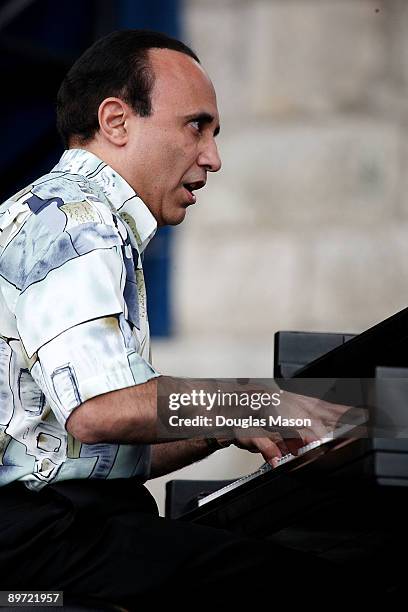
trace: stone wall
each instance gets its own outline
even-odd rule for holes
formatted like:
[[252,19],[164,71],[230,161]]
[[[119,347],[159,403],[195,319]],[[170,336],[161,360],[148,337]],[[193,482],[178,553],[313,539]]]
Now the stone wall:
[[[176,229],[173,265],[174,308],[177,334],[173,340],[156,344],[156,363],[163,371],[180,375],[205,376],[271,376],[273,333],[279,329],[358,332],[407,305],[408,251],[407,148],[408,112],[408,2],[400,0],[185,0],[185,37],[196,50],[217,89],[222,126],[219,142],[223,170],[210,178],[205,192],[198,192],[198,202],[182,226]],[[242,451],[233,450],[187,470],[189,474],[221,477],[253,467],[255,459]]]

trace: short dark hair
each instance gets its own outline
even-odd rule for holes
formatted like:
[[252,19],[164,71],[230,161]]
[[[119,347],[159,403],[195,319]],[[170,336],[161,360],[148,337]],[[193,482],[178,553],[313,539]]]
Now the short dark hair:
[[113,32],[97,41],[80,56],[70,69],[63,81],[57,95],[57,127],[65,147],[69,147],[69,142],[73,137],[83,144],[90,141],[99,128],[98,117],[98,107],[105,98],[112,96],[119,97],[129,104],[136,113],[145,117],[151,115],[151,93],[154,82],[154,74],[148,58],[148,50],[155,48],[176,50],[189,56],[199,63],[199,59],[193,51],[183,43],[160,32],[133,29]]

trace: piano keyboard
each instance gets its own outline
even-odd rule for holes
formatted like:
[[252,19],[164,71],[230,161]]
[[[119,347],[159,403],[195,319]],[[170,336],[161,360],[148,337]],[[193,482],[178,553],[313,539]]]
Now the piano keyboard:
[[[338,428],[320,440],[314,441],[298,449],[297,456],[289,453],[278,458],[276,467],[271,466],[269,463],[265,463],[255,471],[238,479],[222,488],[215,491],[198,500],[198,507],[200,507],[245,484],[272,470],[278,469],[281,465],[285,464],[314,449],[343,436],[351,431],[357,423],[353,425],[346,424]],[[363,424],[364,420],[361,420],[359,424]]]

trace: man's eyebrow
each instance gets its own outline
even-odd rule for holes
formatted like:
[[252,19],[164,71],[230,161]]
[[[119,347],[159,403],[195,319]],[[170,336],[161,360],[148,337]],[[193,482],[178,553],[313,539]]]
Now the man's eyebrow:
[[[205,112],[201,112],[187,116],[187,121],[198,121],[201,123],[205,124],[209,124],[213,123],[215,119],[214,116],[209,113]],[[220,127],[218,124],[214,131],[214,136],[218,135],[220,131]]]

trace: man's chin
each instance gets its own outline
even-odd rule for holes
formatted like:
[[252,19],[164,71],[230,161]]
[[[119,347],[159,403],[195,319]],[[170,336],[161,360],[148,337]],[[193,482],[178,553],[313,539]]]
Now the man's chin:
[[174,226],[179,224],[184,221],[186,215],[187,205],[185,206],[181,205],[177,210],[173,210],[163,215],[162,223],[159,225],[170,225]]

